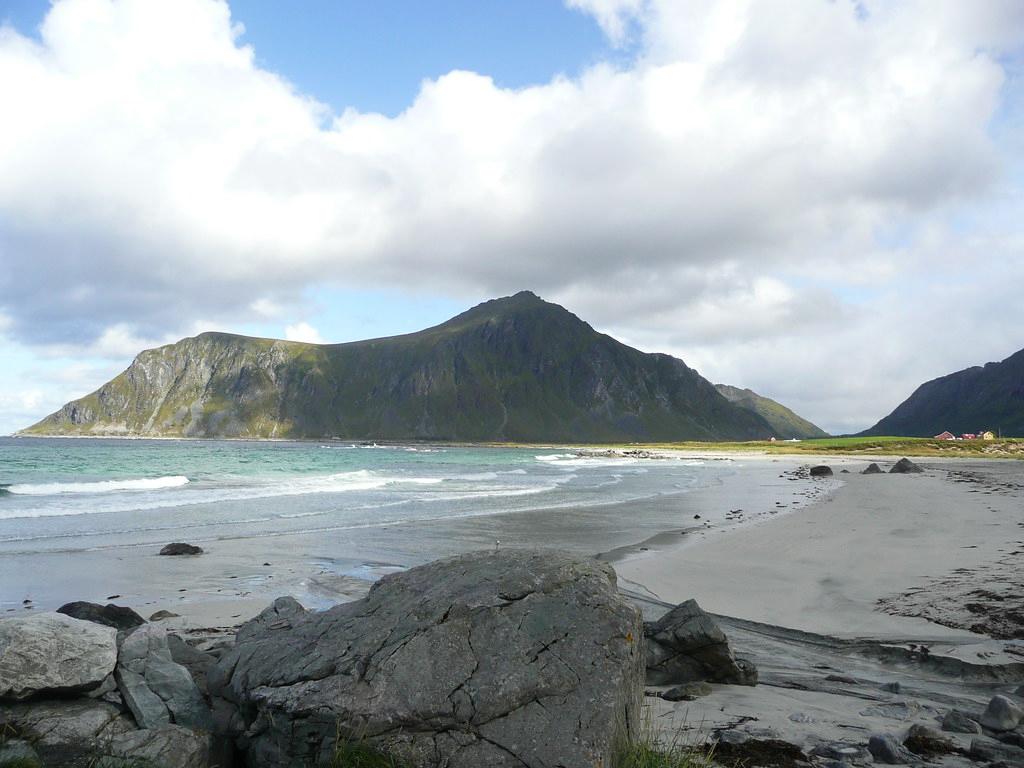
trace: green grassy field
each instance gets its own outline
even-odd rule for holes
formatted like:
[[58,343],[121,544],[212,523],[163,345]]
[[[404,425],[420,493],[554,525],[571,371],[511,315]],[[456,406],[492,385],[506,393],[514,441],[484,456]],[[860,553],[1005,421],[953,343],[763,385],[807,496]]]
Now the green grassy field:
[[929,457],[1024,458],[1024,439],[1019,438],[991,440],[945,441],[923,438],[888,436],[884,437],[835,437],[805,440],[798,442],[777,441],[721,442],[686,442],[622,444],[592,447],[618,449],[679,450],[699,452],[754,452],[783,455],[801,454],[828,455],[891,455]]
[[664,444],[666,448],[705,450],[754,450],[777,454],[809,453],[814,454],[899,455],[916,456],[1010,458],[1024,459],[1024,439],[953,441],[891,436],[887,437],[853,437],[810,439],[798,442],[688,443]]

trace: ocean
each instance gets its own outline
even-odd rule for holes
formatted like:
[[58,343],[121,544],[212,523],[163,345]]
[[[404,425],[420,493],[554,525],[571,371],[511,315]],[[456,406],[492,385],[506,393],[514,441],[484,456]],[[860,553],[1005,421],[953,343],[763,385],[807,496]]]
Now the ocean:
[[[560,449],[365,444],[333,441],[303,442],[1,438],[0,443],[0,608],[11,610],[28,603],[45,608],[72,599],[104,599],[114,593],[166,598],[175,589],[208,596],[283,588],[328,600],[351,579],[371,580],[388,571],[449,554],[493,546],[552,546],[591,554],[635,543],[664,531],[727,522],[730,508],[696,510],[686,499],[693,491],[721,485],[743,468],[733,460],[666,459],[662,460],[586,456]],[[208,554],[173,567],[152,555],[171,540],[201,545]],[[735,506],[755,505],[768,498],[755,486],[736,499]],[[777,487],[768,495],[797,492],[770,470],[763,478]]]

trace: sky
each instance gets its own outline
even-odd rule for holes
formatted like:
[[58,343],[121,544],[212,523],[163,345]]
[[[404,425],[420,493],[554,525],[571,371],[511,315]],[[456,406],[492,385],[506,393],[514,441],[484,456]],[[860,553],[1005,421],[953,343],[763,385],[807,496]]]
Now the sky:
[[264,0],[0,0],[0,435],[24,427],[113,377],[141,350],[210,329],[329,343],[407,332],[433,325],[485,299],[530,289],[634,347],[677,355],[712,381],[753,388],[837,434],[865,429],[894,408],[924,380],[1006,357],[1024,345],[1024,2],[1009,0],[485,0],[278,3]]

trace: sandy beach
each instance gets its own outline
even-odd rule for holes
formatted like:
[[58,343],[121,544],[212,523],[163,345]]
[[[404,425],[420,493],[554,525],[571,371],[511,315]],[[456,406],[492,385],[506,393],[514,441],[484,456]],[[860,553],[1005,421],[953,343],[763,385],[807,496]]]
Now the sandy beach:
[[[754,737],[783,739],[803,746],[865,740],[868,733],[903,732],[915,722],[935,728],[950,707],[978,713],[994,693],[1011,693],[1024,679],[1024,642],[989,637],[1021,638],[1020,614],[1024,592],[1024,525],[1021,489],[1024,466],[1015,462],[921,462],[926,472],[907,475],[860,475],[867,461],[831,458],[828,462],[840,474],[842,485],[811,505],[756,525],[715,532],[698,541],[665,544],[625,554],[615,563],[623,590],[635,596],[652,618],[670,605],[692,597],[717,616],[737,654],[753,660],[762,674],[758,687],[716,686],[708,697],[674,704],[650,696],[655,722],[670,733],[680,728],[694,730],[694,740],[729,728]],[[960,747],[967,750],[970,738],[953,734]]]
[[[834,469],[850,468],[851,473],[840,476],[844,485],[813,505],[759,525],[718,532],[699,541],[630,556],[615,564],[622,579],[641,585],[667,603],[694,597],[710,612],[841,637],[962,637],[966,633],[909,616],[895,616],[879,611],[878,602],[912,591],[944,590],[934,597],[950,597],[952,574],[970,574],[975,585],[988,581],[985,574],[1002,570],[1001,561],[1024,546],[1020,489],[1006,487],[1024,479],[1024,466],[1013,463],[971,462],[938,464],[923,461],[926,473],[902,475],[861,475],[865,461],[831,460]],[[985,479],[984,484],[956,482],[963,475]]]

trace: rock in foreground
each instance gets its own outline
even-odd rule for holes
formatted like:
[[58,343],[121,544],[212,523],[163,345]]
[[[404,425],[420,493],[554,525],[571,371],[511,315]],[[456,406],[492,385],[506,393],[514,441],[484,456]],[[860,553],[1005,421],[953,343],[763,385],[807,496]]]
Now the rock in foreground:
[[811,477],[829,477],[833,476],[833,470],[828,465],[818,465],[810,468],[809,473]]
[[715,621],[699,607],[695,600],[689,600],[675,607],[657,621],[645,624],[647,683],[653,685],[676,685],[700,681],[730,684],[755,685],[757,681],[757,670],[748,662],[734,657],[725,635]]
[[386,577],[374,585],[367,597],[314,615],[293,611],[257,620],[209,674],[210,692],[234,705],[234,712],[215,702],[218,718],[238,738],[250,766],[276,766],[315,762],[332,754],[336,738],[359,738],[416,766],[439,765],[461,768],[543,765],[571,768],[611,765],[616,740],[636,729],[643,683],[642,625],[638,611],[617,594],[614,571],[604,564],[549,550],[470,554],[436,562]]
[[115,629],[56,613],[47,613],[26,617],[0,619],[0,699],[19,700],[43,694],[63,695],[97,688],[114,670],[117,657]]

